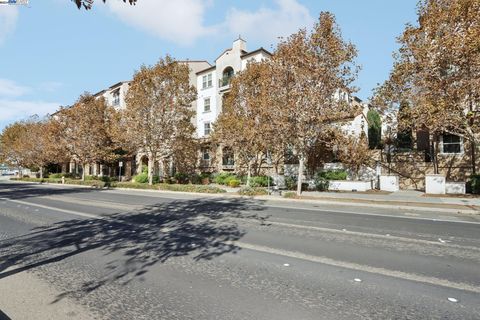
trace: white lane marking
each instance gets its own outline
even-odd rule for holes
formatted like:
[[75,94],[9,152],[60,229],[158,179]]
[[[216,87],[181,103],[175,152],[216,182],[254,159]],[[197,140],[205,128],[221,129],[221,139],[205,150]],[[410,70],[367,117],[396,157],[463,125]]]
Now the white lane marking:
[[58,208],[39,204],[36,204],[19,200],[7,199],[6,200],[11,202],[20,204],[33,206],[44,209],[60,212],[88,218],[99,219],[104,219],[103,217],[91,214],[76,211],[63,209]]
[[[446,287],[459,290],[475,292],[476,293],[480,293],[480,287],[464,283],[456,283],[448,280],[432,277],[418,275],[404,272],[369,266],[362,265],[354,263],[335,260],[330,258],[305,254],[303,253],[272,248],[241,242],[233,242],[231,243],[242,248],[266,253],[284,256],[333,266],[371,273],[417,282],[440,286]],[[34,204],[35,206],[46,209],[89,218],[98,219],[108,219],[105,217],[69,210],[62,209],[41,205]],[[16,203],[33,205],[30,203],[19,200],[14,200],[4,199]]]
[[359,278],[355,278],[354,281],[357,282],[361,282],[363,281]]
[[233,244],[242,248],[264,253],[278,255],[322,264],[375,274],[416,282],[459,290],[464,291],[468,291],[476,293],[480,293],[480,287],[466,283],[454,282],[449,280],[415,274],[382,268],[363,265],[355,263],[336,260],[330,258],[319,256],[315,256],[298,252],[272,248],[259,245],[250,244],[242,242],[233,242]]
[[89,206],[90,204],[94,204],[95,206],[110,209],[115,209],[126,210],[124,209],[138,210],[144,208],[144,206],[138,205],[133,205],[123,204],[106,201],[90,199],[85,199],[72,197],[58,196],[43,196],[38,198],[43,199],[57,201],[66,203],[70,203]]
[[296,210],[301,210],[318,212],[333,213],[340,213],[356,215],[373,216],[385,217],[390,218],[395,218],[413,220],[419,220],[441,222],[458,223],[465,224],[469,224],[480,225],[480,222],[463,221],[455,220],[440,219],[428,218],[416,217],[402,216],[382,214],[357,212],[348,211],[332,209],[309,208],[301,207],[294,207],[275,205],[265,204],[261,204],[267,207],[276,208]]
[[455,303],[459,302],[458,301],[458,299],[450,297],[449,296],[448,301]]
[[[459,245],[448,243],[446,240],[443,244],[436,241],[425,240],[421,239],[408,238],[396,236],[377,234],[360,232],[356,231],[349,231],[345,229],[339,230],[313,226],[300,225],[280,222],[272,221],[268,221],[268,224],[273,225],[281,226],[289,228],[293,228],[309,230],[322,232],[347,234],[351,235],[367,237],[381,239],[396,240],[411,243],[434,245],[459,249],[465,249],[477,251],[480,251],[480,248],[476,247]],[[232,219],[241,221],[246,219],[238,218],[230,218]]]

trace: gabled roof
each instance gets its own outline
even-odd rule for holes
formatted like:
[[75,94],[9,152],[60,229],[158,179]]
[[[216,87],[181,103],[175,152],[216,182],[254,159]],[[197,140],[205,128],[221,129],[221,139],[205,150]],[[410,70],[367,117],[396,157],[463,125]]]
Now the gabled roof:
[[212,66],[206,69],[202,70],[201,70],[195,74],[197,75],[210,71],[215,70],[213,69],[217,69],[216,68],[215,64],[214,66]]
[[250,52],[247,52],[241,55],[241,57],[242,59],[258,53],[260,53],[262,52],[268,55],[269,56],[273,56],[273,54],[267,50],[262,47],[258,49]]

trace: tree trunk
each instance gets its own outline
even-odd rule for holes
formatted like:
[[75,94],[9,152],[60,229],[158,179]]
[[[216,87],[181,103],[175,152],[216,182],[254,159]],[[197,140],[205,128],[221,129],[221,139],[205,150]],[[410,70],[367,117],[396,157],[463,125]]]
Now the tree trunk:
[[434,170],[434,174],[439,174],[439,170],[438,157],[438,150],[439,146],[438,137],[437,135],[434,136],[433,153],[432,151]]
[[150,156],[148,160],[148,177],[149,185],[153,185],[153,171],[154,161],[153,156]]
[[472,175],[475,175],[476,173],[476,146],[475,141],[471,141],[471,159],[472,171]]
[[82,162],[82,174],[81,181],[85,181],[85,163]]
[[298,176],[297,183],[297,195],[299,195],[300,196],[302,192],[302,179],[304,168],[304,157],[300,155],[299,160]]
[[39,166],[40,174],[40,179],[43,179],[43,166]]
[[247,175],[247,187],[251,186],[250,185],[251,175],[251,163],[249,160],[248,164]]

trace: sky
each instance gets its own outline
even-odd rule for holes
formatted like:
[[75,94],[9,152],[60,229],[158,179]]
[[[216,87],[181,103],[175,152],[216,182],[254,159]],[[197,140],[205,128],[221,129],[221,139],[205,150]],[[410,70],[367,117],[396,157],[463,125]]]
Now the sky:
[[392,54],[397,47],[396,37],[400,35],[407,23],[416,23],[416,0],[174,0],[138,0],[136,7],[125,4],[120,0],[107,0],[106,4],[96,0],[93,11],[78,10],[71,0],[30,0],[28,6],[0,6],[0,130],[12,122],[23,119],[35,114],[42,116],[55,111],[62,105],[70,105],[85,91],[95,93],[120,81],[129,80],[142,64],[152,65],[161,57],[169,54],[179,60],[208,60],[211,64],[239,35],[247,41],[248,51],[262,47],[271,50],[278,41],[278,37],[287,36],[303,28],[310,29],[318,19],[320,12],[329,11],[335,15],[345,39],[355,44],[359,52],[357,63],[363,68],[355,85],[360,89],[356,96],[367,101],[373,89],[387,78],[393,62]]

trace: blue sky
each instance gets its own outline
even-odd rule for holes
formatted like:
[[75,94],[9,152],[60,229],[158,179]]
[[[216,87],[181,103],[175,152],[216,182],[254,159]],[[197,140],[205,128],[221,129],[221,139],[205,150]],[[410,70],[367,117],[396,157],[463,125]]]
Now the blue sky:
[[253,50],[261,46],[270,49],[275,45],[278,36],[287,36],[302,27],[311,27],[321,11],[330,11],[334,13],[346,39],[356,44],[359,51],[358,63],[363,67],[356,85],[361,89],[357,95],[366,100],[375,86],[385,80],[392,65],[392,52],[397,48],[395,38],[400,34],[406,22],[416,22],[416,0],[209,0],[140,0],[134,8],[118,0],[108,0],[106,5],[99,0],[92,11],[79,11],[70,0],[30,0],[30,6],[0,6],[0,130],[7,124],[34,114],[43,115],[56,110],[58,106],[71,104],[84,90],[94,93],[117,82],[131,79],[133,72],[143,64],[152,64],[167,53],[178,59],[207,60],[211,62],[241,34],[246,41],[249,49]]

